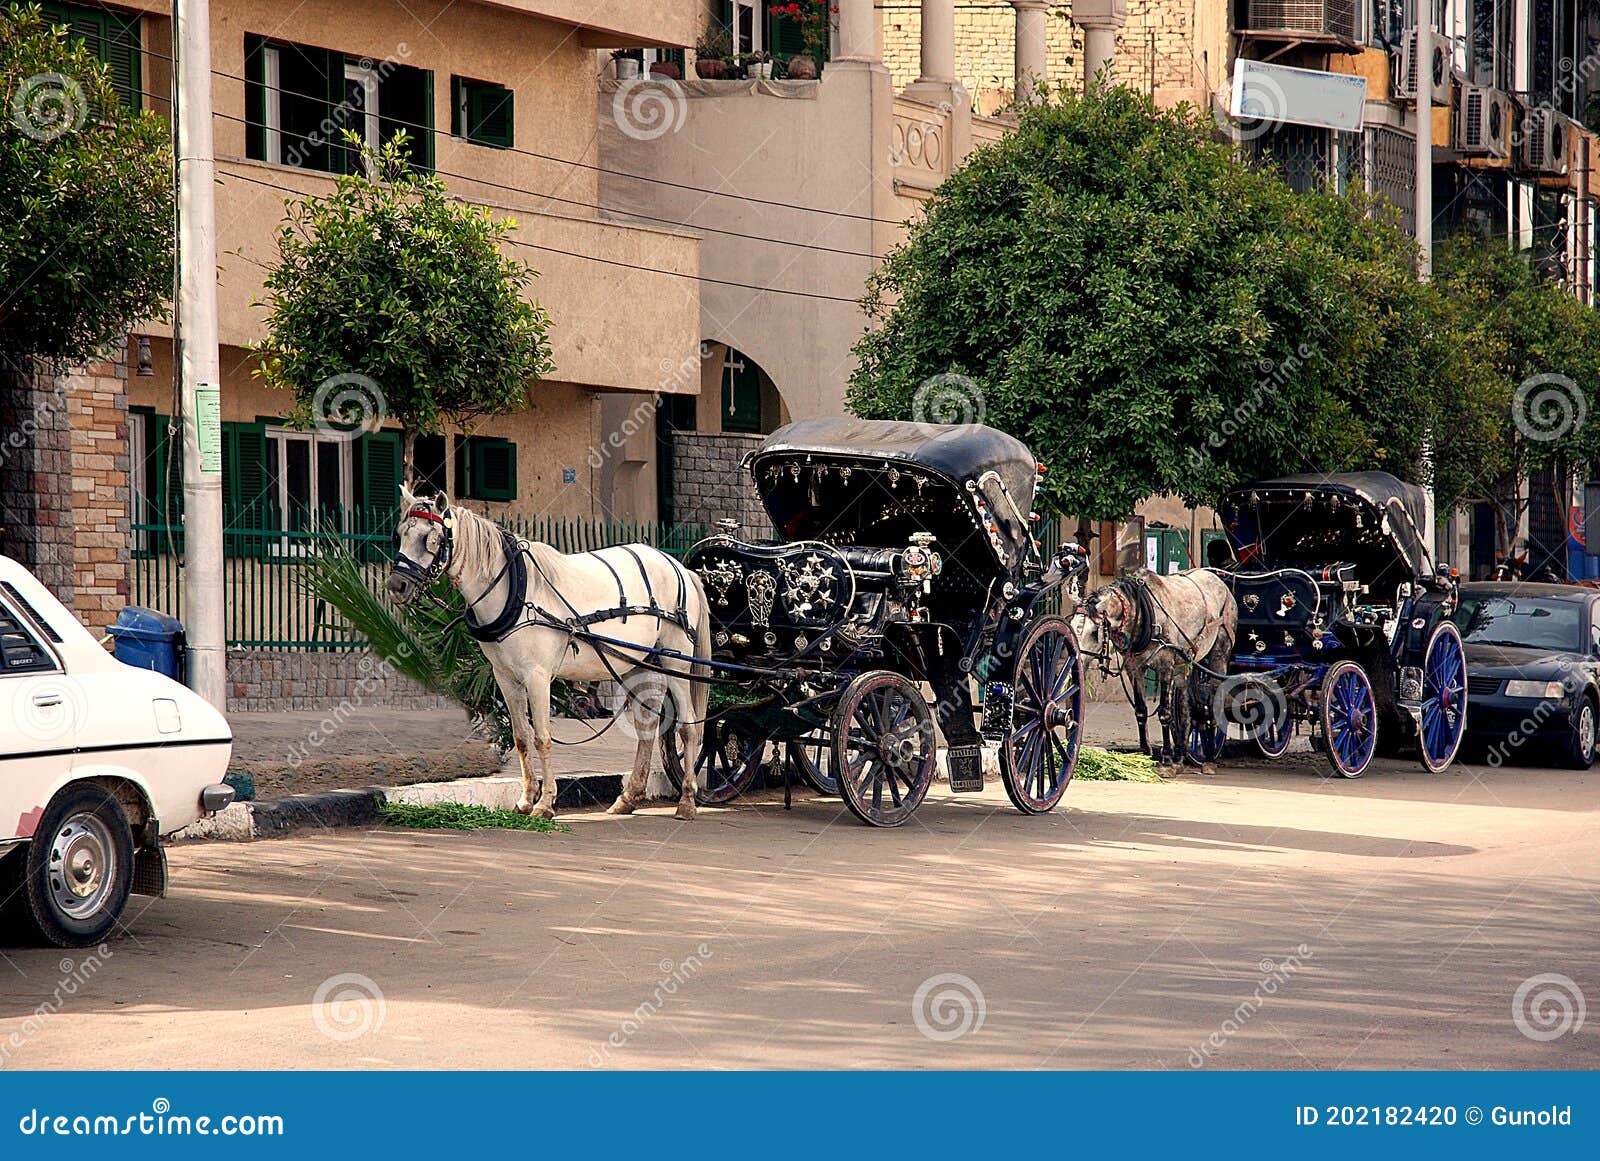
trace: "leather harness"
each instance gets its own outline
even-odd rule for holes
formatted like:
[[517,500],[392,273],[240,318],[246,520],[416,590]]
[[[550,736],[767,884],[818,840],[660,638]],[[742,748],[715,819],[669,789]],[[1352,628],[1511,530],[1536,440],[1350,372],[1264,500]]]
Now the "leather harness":
[[[590,554],[602,563],[618,585],[618,604],[588,613],[580,613],[545,574],[527,542],[501,528],[501,545],[505,563],[478,601],[470,602],[463,615],[467,633],[477,641],[499,643],[527,624],[564,630],[571,636],[581,637],[591,625],[611,620],[627,621],[628,616],[648,616],[671,623],[682,629],[693,646],[699,645],[696,629],[689,620],[686,604],[687,590],[682,565],[671,562],[678,585],[676,608],[666,609],[658,601],[642,558],[631,546],[622,546],[637,566],[649,605],[629,604],[620,573],[597,552]],[[443,515],[421,508],[408,511],[406,515],[441,524],[445,537],[438,558],[427,569],[398,553],[395,568],[431,585],[446,569],[453,550],[453,523],[448,508]],[[529,562],[565,607],[570,615],[560,618],[528,598]],[[496,588],[503,579],[509,586],[501,611],[487,622],[477,621],[472,607]]]

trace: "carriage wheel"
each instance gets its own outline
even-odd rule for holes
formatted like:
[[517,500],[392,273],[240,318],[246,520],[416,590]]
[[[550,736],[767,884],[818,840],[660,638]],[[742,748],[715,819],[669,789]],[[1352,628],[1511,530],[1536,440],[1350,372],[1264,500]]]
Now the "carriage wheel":
[[839,793],[851,811],[866,824],[889,828],[904,823],[924,800],[933,779],[936,745],[931,711],[917,686],[896,673],[879,670],[860,674],[845,689],[834,712],[831,757]]
[[[748,788],[759,770],[765,753],[765,739],[724,717],[706,720],[700,752],[695,763],[697,786],[696,801],[702,805],[719,805],[732,800]],[[683,781],[683,760],[681,736],[676,729],[661,735],[663,769],[675,792],[681,792]]]
[[1321,717],[1325,746],[1336,772],[1347,778],[1359,777],[1370,763],[1375,753],[1377,732],[1377,709],[1370,681],[1364,669],[1356,662],[1342,661],[1330,667],[1324,676],[1321,688]]
[[1275,759],[1283,756],[1287,751],[1293,731],[1293,719],[1287,712],[1281,715],[1274,715],[1273,719],[1254,730],[1254,739],[1260,753],[1266,758]]
[[1073,776],[1078,756],[1082,718],[1082,675],[1078,644],[1069,623],[1059,616],[1044,616],[1029,627],[1018,648],[1013,689],[1013,729],[999,746],[999,762],[1004,786],[1015,807],[1028,815],[1047,812],[1057,804]]
[[838,782],[832,771],[831,748],[825,736],[819,733],[785,743],[785,761],[791,773],[797,775],[814,790],[826,796],[838,795]]
[[1441,772],[1454,760],[1463,738],[1467,704],[1465,694],[1466,671],[1463,647],[1458,629],[1451,621],[1443,621],[1435,629],[1430,639],[1423,666],[1423,694],[1419,746],[1422,765],[1431,772]]

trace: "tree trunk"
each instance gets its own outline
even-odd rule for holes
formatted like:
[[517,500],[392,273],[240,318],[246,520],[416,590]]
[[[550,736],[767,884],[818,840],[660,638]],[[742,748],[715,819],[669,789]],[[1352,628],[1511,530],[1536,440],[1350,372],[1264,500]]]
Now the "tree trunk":
[[402,438],[403,442],[402,477],[406,487],[414,491],[414,457],[417,434],[415,430],[408,426],[403,431]]

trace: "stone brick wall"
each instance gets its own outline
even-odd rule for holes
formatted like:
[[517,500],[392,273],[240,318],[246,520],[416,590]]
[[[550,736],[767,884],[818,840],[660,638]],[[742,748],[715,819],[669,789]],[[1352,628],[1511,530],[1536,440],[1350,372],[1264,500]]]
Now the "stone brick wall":
[[[1118,36],[1116,79],[1155,95],[1163,105],[1194,98],[1205,85],[1194,44],[1194,5],[1206,0],[1130,0],[1127,25]],[[975,0],[956,7],[956,74],[972,96],[976,112],[990,114],[1007,104],[1013,97],[1015,13],[1009,2]],[[920,5],[917,0],[885,0],[881,6],[884,57],[898,90],[915,81],[919,72],[920,42]],[[1082,34],[1070,21],[1071,3],[1055,5],[1048,17],[1048,82],[1082,86]]]
[[744,455],[758,447],[764,438],[760,435],[692,433],[676,434],[674,452],[675,516],[678,522],[700,524],[712,529],[718,519],[731,518],[740,520],[746,535],[764,534],[770,523],[749,476],[740,465]]
[[93,631],[102,632],[113,623],[129,597],[130,503],[126,357],[92,363],[74,372],[68,379],[67,404],[70,426],[71,490],[74,552],[73,609],[78,618]]
[[417,709],[443,708],[452,703],[399,674],[372,654],[354,651],[321,653],[230,649],[227,654],[228,710],[232,712],[326,709],[347,701],[354,705]]
[[72,604],[74,583],[73,512],[71,482],[72,471],[67,376],[33,365],[0,366],[0,551],[26,565],[63,603]]

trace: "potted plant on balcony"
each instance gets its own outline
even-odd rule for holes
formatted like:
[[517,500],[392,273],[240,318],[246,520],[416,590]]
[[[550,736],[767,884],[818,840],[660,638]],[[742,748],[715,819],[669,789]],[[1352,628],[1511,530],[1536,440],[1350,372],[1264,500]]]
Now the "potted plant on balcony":
[[677,62],[670,60],[659,60],[651,63],[649,72],[652,78],[676,81],[682,79],[682,70]]
[[838,8],[829,0],[790,0],[770,7],[772,17],[792,23],[799,31],[805,52],[789,59],[785,74],[791,79],[815,79],[820,73],[819,62],[825,53],[833,17]]
[[771,79],[774,61],[770,53],[764,52],[751,53],[747,67],[748,75],[756,79]]
[[723,79],[729,70],[727,58],[731,51],[731,43],[727,32],[719,27],[711,27],[697,39],[695,68],[698,78],[711,80]]
[[641,51],[637,49],[619,49],[612,52],[611,57],[613,63],[615,75],[618,80],[636,79],[640,76],[642,57]]

